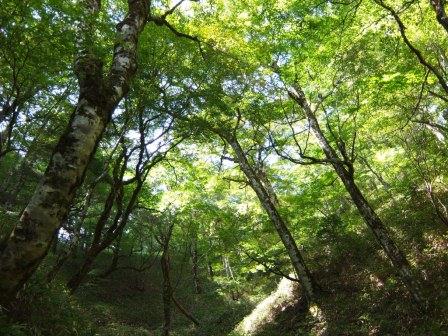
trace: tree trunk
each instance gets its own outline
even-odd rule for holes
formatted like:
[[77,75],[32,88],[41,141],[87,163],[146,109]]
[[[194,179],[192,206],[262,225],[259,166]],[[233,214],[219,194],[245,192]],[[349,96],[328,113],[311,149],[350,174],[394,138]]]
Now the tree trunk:
[[172,289],[170,277],[168,247],[169,241],[164,241],[165,247],[164,245],[164,250],[161,257],[161,267],[163,278],[163,288],[162,292],[163,308],[164,315],[163,336],[169,336],[171,328],[172,322],[172,307],[171,303],[173,295],[173,291]]
[[5,130],[0,132],[0,161],[7,154],[12,151],[11,145],[13,134],[14,127],[17,121],[19,114],[19,109],[15,109],[13,112],[11,117]]
[[346,188],[361,215],[366,223],[369,227],[387,255],[417,304],[424,308],[425,304],[418,284],[412,273],[410,265],[405,256],[395,243],[379,217],[368,202],[354,181],[354,176],[353,165],[348,159],[346,153],[342,153],[343,158],[342,160],[326,138],[320,127],[316,118],[307,101],[303,90],[297,84],[293,87],[288,88],[288,93],[291,98],[301,106],[307,117],[310,127],[326,157],[331,164]]
[[103,274],[99,277],[104,278],[108,276],[112,273],[117,270],[118,266],[118,262],[120,258],[120,249],[122,236],[123,232],[121,232],[116,240],[116,242],[115,246],[113,250],[113,257],[111,263],[107,269],[103,272]]
[[192,273],[195,291],[196,294],[201,294],[202,290],[199,278],[198,254],[197,247],[197,242],[195,238],[192,243],[191,250],[192,269]]
[[59,229],[57,229],[54,234],[53,243],[52,241],[51,248],[51,253],[55,255],[57,254],[59,242]]
[[85,196],[85,201],[82,208],[78,221],[75,226],[73,230],[73,235],[68,247],[60,253],[55,263],[46,276],[48,283],[51,283],[55,278],[57,274],[60,270],[64,264],[72,255],[76,255],[76,251],[78,247],[80,239],[81,233],[81,229],[85,220],[89,208],[91,203],[94,189],[97,183],[101,181],[101,175],[92,185],[90,189]]
[[[70,289],[71,293],[74,293],[90,270],[90,268],[93,264],[93,261],[102,250],[100,249],[102,233],[105,226],[109,218],[112,211],[113,205],[119,191],[118,191],[116,186],[117,185],[113,184],[106,199],[102,212],[96,224],[95,229],[94,235],[92,241],[82,265],[78,271],[71,277],[66,286]],[[118,216],[122,214],[119,212]]]
[[209,260],[208,262],[208,270],[210,278],[213,280],[214,276],[214,272],[212,264]]
[[[244,151],[235,137],[228,137],[226,140],[234,151],[241,169],[246,176],[250,185],[257,195],[259,200],[266,211],[275,227],[280,238],[290,258],[292,264],[298,276],[308,303],[315,301],[317,292],[317,287],[313,278],[298,248],[296,243],[285,222],[281,216],[273,202],[273,199],[277,199],[266,190],[266,188],[260,180],[256,173],[247,160],[246,155]],[[271,193],[274,192],[272,188]]]
[[81,267],[70,279],[67,284],[67,286],[69,289],[71,294],[73,294],[79,287],[82,282],[90,271],[96,257],[100,252],[100,251],[95,250],[91,250],[85,259]]
[[174,297],[174,293],[173,292],[172,300],[176,307],[178,308],[180,312],[197,326],[201,325],[200,324],[198,320],[182,306],[178,300]]
[[[148,155],[147,150],[147,143],[145,139],[146,129],[142,110],[139,115],[139,119],[140,145],[134,148],[139,150],[139,155],[134,170],[135,176],[125,181],[124,176],[133,151],[128,151],[125,146],[121,155],[116,162],[113,171],[113,182],[102,213],[96,225],[93,239],[87,254],[86,261],[67,284],[72,294],[76,291],[82,281],[89,272],[92,264],[88,259],[97,257],[102,251],[108,247],[122,234],[124,229],[137,202],[147,176],[151,168],[163,159],[168,151],[163,152],[161,155]],[[132,193],[126,205],[123,200],[124,187],[133,184]],[[117,208],[114,218],[108,228],[104,229],[111,213],[114,202]]]
[[223,266],[225,273],[226,277],[232,280],[236,279],[234,277],[233,271],[230,264],[229,257],[225,255],[224,254],[222,258],[223,262]]
[[425,186],[427,194],[431,204],[433,207],[435,211],[437,217],[440,221],[445,227],[448,227],[448,212],[446,207],[443,203],[437,196],[434,192],[433,188],[431,183],[425,180]]
[[445,0],[430,0],[430,2],[436,14],[436,18],[439,23],[445,30],[448,34],[448,18],[446,14],[445,7]]
[[113,201],[106,204],[102,214],[96,227],[94,237],[91,245],[87,253],[87,256],[82,266],[68,282],[67,285],[73,295],[86,276],[90,271],[94,259],[104,250],[109,246],[122,234],[123,230],[127,223],[137,201],[144,182],[149,170],[147,170],[142,177],[141,174],[137,179],[137,183],[123,213],[122,209],[121,200],[122,191],[118,191],[119,197],[117,197],[118,209],[112,222],[104,234],[103,231],[107,220],[110,214],[115,196],[110,196],[112,194],[116,194],[117,190],[114,186],[112,186],[108,199]]
[[[83,182],[86,169],[94,153],[115,108],[129,89],[129,84],[136,71],[136,53],[138,38],[147,21],[149,1],[144,0],[128,0],[129,10],[124,20],[117,25],[117,36],[110,70],[107,76],[103,76],[102,61],[91,51],[93,47],[89,43],[89,35],[93,30],[87,28],[91,19],[87,17],[83,23],[80,49],[75,68],[79,83],[79,95],[78,102],[69,122],[54,151],[42,180],[24,211],[0,256],[0,305],[8,305],[22,286],[34,272],[46,254],[56,231],[66,216],[78,188]],[[99,11],[99,1],[87,2],[86,16],[93,16]]]

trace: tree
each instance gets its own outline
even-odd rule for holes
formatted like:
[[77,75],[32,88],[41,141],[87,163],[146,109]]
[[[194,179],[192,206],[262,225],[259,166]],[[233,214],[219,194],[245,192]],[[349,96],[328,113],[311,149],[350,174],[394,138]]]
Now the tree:
[[354,157],[353,146],[350,154],[346,148],[346,145],[341,138],[337,139],[338,143],[338,150],[340,154],[332,147],[320,127],[317,119],[309,104],[301,87],[296,83],[292,84],[294,85],[287,88],[289,96],[301,107],[307,117],[310,128],[326,157],[326,162],[332,165],[345,187],[366,223],[371,229],[373,233],[395,267],[396,272],[398,273],[417,304],[424,308],[426,304],[416,280],[413,276],[410,265],[403,253],[397,246],[390,236],[382,221],[359,189],[354,179],[354,169],[353,165]]
[[112,61],[108,72],[104,73],[105,58],[98,53],[99,46],[94,38],[96,26],[101,9],[101,2],[96,0],[85,0],[83,4],[77,42],[77,55],[74,68],[78,80],[79,98],[67,127],[55,148],[46,171],[41,181],[2,252],[0,267],[1,280],[0,284],[1,292],[0,304],[7,304],[35,270],[46,253],[54,236],[54,231],[58,229],[61,222],[66,216],[78,188],[83,182],[86,169],[110,120],[115,109],[129,90],[130,84],[137,70],[137,48],[140,35],[149,20],[165,25],[167,24],[166,17],[173,12],[182,1],[159,17],[149,15],[149,0],[128,0],[128,13],[116,27],[116,35]]

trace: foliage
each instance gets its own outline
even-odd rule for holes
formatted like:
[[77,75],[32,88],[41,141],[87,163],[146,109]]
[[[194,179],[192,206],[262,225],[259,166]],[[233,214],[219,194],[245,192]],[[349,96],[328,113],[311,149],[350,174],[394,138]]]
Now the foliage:
[[[442,335],[447,326],[447,264],[448,192],[447,181],[448,92],[443,84],[446,79],[448,34],[437,20],[431,1],[206,0],[151,2],[150,18],[138,42],[138,68],[125,98],[119,102],[90,161],[68,215],[54,237],[46,259],[25,287],[13,307],[3,310],[0,317],[0,335],[162,335],[162,313],[160,259],[162,249],[158,241],[171,225],[173,229],[169,248],[174,295],[202,324],[197,328],[173,306],[172,335],[226,335],[293,270],[290,257],[263,202],[228,141],[237,139],[251,169],[266,189],[275,194],[275,206],[322,291],[319,304],[327,319],[327,328],[331,335]],[[116,26],[128,9],[125,1],[103,0],[98,15],[85,19],[81,1],[37,0],[26,1],[6,0],[0,11],[0,253],[47,168],[48,162],[75,109],[79,90],[73,63],[84,51],[79,49],[80,22],[85,22],[95,33],[85,37],[95,56],[102,58],[104,70],[111,65]],[[324,136],[345,161],[353,165],[353,181],[409,261],[433,309],[432,315],[418,315],[394,270],[322,148],[305,112],[287,93],[293,85],[301,87]],[[322,323],[306,312],[288,311],[274,318],[262,335],[319,334]],[[64,284],[95,253],[79,291],[71,295]],[[49,280],[50,270],[55,270],[56,280]]]

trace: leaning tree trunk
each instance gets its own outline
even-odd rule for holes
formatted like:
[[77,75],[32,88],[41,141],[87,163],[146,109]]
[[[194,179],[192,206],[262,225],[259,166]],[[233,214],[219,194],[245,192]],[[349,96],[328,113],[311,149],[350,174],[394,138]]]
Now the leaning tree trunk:
[[285,222],[278,211],[273,201],[277,199],[273,194],[273,189],[268,192],[255,171],[249,163],[244,151],[235,137],[228,137],[226,140],[234,151],[241,169],[247,178],[250,185],[257,195],[259,200],[269,216],[274,225],[281,240],[290,258],[292,264],[298,276],[308,303],[314,302],[316,298],[317,287],[313,278],[300,252],[294,239]]
[[[67,285],[71,293],[74,293],[90,271],[94,259],[105,249],[113,243],[115,239],[121,235],[138,201],[139,196],[150,169],[163,159],[168,151],[163,152],[158,155],[148,155],[147,150],[147,142],[145,139],[146,129],[144,126],[143,113],[140,113],[139,120],[140,144],[135,149],[139,148],[139,154],[135,168],[135,176],[125,181],[124,175],[128,166],[128,162],[133,151],[128,152],[124,147],[121,157],[119,157],[113,169],[114,180],[101,215],[96,225],[93,239],[84,263],[68,282]],[[130,186],[131,182],[133,186],[132,194],[125,205],[123,199],[125,185]],[[114,202],[117,206],[117,210],[110,226],[105,230],[105,226],[110,216]]]
[[429,182],[425,180],[425,184],[426,192],[430,202],[434,209],[436,216],[445,227],[448,227],[448,212],[446,207],[443,203],[437,196],[434,192],[433,189],[431,182]]
[[345,153],[343,153],[344,158],[341,159],[329,142],[322,131],[301,87],[296,84],[294,87],[288,88],[288,93],[291,98],[301,106],[307,117],[310,127],[327,159],[332,165],[364,220],[371,230],[392,263],[403,282],[411,294],[416,303],[424,308],[425,304],[418,284],[415,278],[412,274],[411,267],[404,254],[395,243],[381,220],[364,196],[354,181],[354,173],[352,163],[347,161]]
[[107,277],[118,269],[118,264],[120,257],[121,245],[121,241],[123,233],[122,231],[117,238],[116,241],[115,245],[113,249],[113,254],[111,263],[107,269],[100,275],[101,278],[105,278]]
[[84,198],[84,203],[80,212],[78,220],[73,229],[72,238],[68,245],[68,247],[59,254],[57,259],[55,263],[46,276],[47,280],[47,283],[51,283],[55,278],[57,274],[68,259],[75,255],[80,241],[82,228],[92,201],[93,196],[95,187],[106,177],[106,169],[99,177],[94,180]]
[[448,18],[445,9],[445,4],[446,0],[430,0],[430,2],[436,14],[436,18],[439,23],[445,30],[448,34]]
[[[123,213],[121,210],[121,206],[120,206],[110,227],[106,231],[105,235],[101,235],[105,224],[109,215],[107,215],[101,225],[97,225],[93,241],[87,253],[85,260],[80,268],[71,278],[67,283],[67,285],[71,293],[74,293],[90,271],[97,256],[109,246],[121,235],[138,200],[139,195],[148,172],[147,170],[143,175],[138,178],[130,199],[127,204]],[[121,203],[122,200],[120,196],[117,202]],[[106,211],[110,211],[110,209],[104,209],[103,212]]]
[[93,52],[89,40],[92,35],[91,18],[96,16],[100,8],[100,1],[87,0],[86,18],[81,28],[80,48],[75,70],[79,84],[79,96],[77,104],[64,133],[61,137],[51,157],[46,171],[39,185],[17,224],[0,256],[0,305],[8,305],[16,293],[33,273],[46,254],[57,229],[62,221],[66,217],[78,187],[82,184],[87,166],[92,157],[115,108],[128,91],[130,82],[136,72],[136,52],[139,36],[147,21],[149,0],[128,0],[128,14],[117,26],[117,36],[110,71],[104,76],[102,62]]

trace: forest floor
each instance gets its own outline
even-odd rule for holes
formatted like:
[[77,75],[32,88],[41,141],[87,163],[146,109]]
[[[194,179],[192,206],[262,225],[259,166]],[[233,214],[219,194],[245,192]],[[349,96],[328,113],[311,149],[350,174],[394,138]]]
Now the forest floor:
[[[300,304],[300,294],[295,294],[296,301],[280,300],[268,312],[270,323],[265,324],[257,331],[256,336],[274,336],[323,335],[325,330],[328,335],[372,335],[443,336],[448,334],[448,236],[428,234],[424,239],[426,243],[412,253],[412,262],[425,278],[425,295],[430,298],[432,309],[428,314],[422,314],[416,309],[408,295],[393,274],[383,254],[376,247],[357,240],[353,237],[343,242],[344,246],[353,245],[352,252],[336,253],[337,246],[314,257],[313,271],[322,289],[320,318],[306,311]],[[77,263],[67,264],[64,271],[51,287],[42,287],[43,280],[38,278],[26,290],[15,314],[15,327],[2,327],[1,323],[11,323],[0,316],[0,335],[66,336],[155,336],[160,335],[163,322],[161,292],[161,279],[157,263],[149,271],[141,273],[130,270],[118,270],[105,279],[94,275],[105,268],[107,255],[100,259],[91,277],[74,296],[69,296],[64,286],[67,274]],[[203,279],[203,294],[193,294],[193,285],[187,266],[174,265],[172,274],[175,295],[179,302],[201,322],[201,327],[196,327],[173,306],[173,336],[211,336],[238,335],[235,328],[254,308],[258,303],[275,291],[279,278],[261,273],[243,282],[239,290],[238,300],[233,300],[228,289],[212,281]]]

